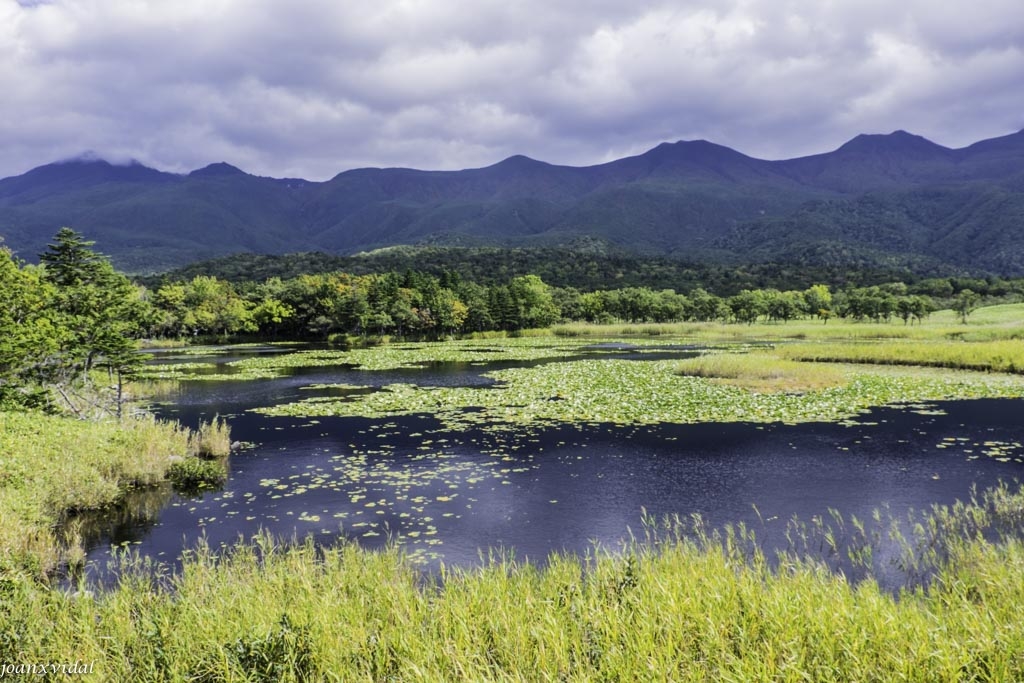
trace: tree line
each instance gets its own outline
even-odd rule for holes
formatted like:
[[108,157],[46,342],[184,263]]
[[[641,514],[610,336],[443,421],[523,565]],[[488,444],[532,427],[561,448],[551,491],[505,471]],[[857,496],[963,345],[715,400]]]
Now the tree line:
[[[759,321],[784,323],[799,318],[813,318],[825,323],[834,318],[881,322],[899,319],[908,324],[920,323],[938,306],[932,296],[912,293],[903,282],[833,291],[827,284],[816,284],[802,290],[747,289],[723,298],[698,287],[685,295],[674,290],[632,287],[584,292],[572,287],[552,287],[536,275],[517,276],[501,284],[482,285],[446,271],[439,276],[414,270],[362,275],[340,272],[301,275],[288,279],[273,277],[259,283],[234,284],[212,276],[198,275],[187,281],[164,284],[146,294],[152,309],[148,333],[154,336],[171,337],[246,334],[275,338],[327,338],[333,335],[386,335],[427,339],[488,330],[514,331],[566,322],[616,323],[731,322],[752,324]],[[980,298],[970,290],[964,290],[950,303],[968,315]]]
[[[572,287],[553,287],[534,273],[483,285],[446,269],[437,274],[415,270],[360,274],[329,272],[235,283],[210,275],[196,275],[187,280],[165,282],[149,289],[122,275],[79,234],[64,227],[41,256],[39,266],[19,262],[7,249],[0,249],[0,406],[43,406],[56,400],[78,415],[122,411],[124,380],[142,363],[134,340],[143,337],[186,339],[245,335],[279,339],[329,339],[332,335],[381,336],[428,339],[495,330],[512,332],[570,321],[646,323],[693,322],[785,322],[799,318],[814,318],[826,324],[832,318],[882,322],[900,318],[907,324],[923,321],[936,306],[936,298],[917,287],[898,282],[833,290],[826,284],[815,284],[803,289],[745,289],[725,297],[697,287],[687,292],[636,286],[585,291]],[[965,319],[979,302],[981,294],[965,287],[956,293],[952,282],[930,283]]]

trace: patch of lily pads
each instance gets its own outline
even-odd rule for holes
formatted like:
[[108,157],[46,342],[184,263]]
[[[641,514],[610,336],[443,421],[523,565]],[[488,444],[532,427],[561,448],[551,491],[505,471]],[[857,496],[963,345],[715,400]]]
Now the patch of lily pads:
[[[352,441],[322,449],[326,457],[318,461],[279,468],[273,475],[259,479],[259,490],[242,492],[221,491],[205,501],[183,500],[172,503],[194,515],[199,528],[232,520],[272,525],[295,521],[300,529],[325,534],[341,533],[368,543],[389,542],[402,547],[411,561],[418,563],[441,559],[441,524],[452,523],[473,512],[479,501],[497,487],[515,486],[518,478],[538,468],[538,463],[523,439],[485,438],[478,434],[465,440],[439,429],[403,434],[418,439],[416,447],[397,447],[392,441],[404,433],[396,422],[379,422],[352,434]],[[558,505],[554,498],[547,504]],[[308,426],[319,424],[313,419]]]
[[[219,365],[214,357],[210,362],[184,362],[148,366],[139,375],[144,379],[207,381],[237,381],[273,378],[292,368],[329,367],[346,367],[363,370],[380,371],[420,367],[434,363],[463,363],[482,365],[494,362],[521,362],[562,359],[583,354],[594,355],[622,353],[624,348],[595,348],[595,340],[569,340],[550,338],[508,338],[497,340],[469,340],[413,343],[346,350],[308,350],[291,353],[256,356]],[[654,345],[650,340],[638,340],[629,346]],[[219,366],[224,372],[210,372]]]
[[427,387],[410,384],[391,384],[376,393],[311,399],[254,410],[263,414],[279,416],[348,416],[377,417],[429,413],[453,430],[471,427],[500,430],[509,426],[565,422],[632,424],[719,422],[777,422],[842,421],[876,406],[954,399],[1024,397],[1024,380],[1015,376],[927,369],[842,367],[848,380],[840,386],[801,393],[762,393],[715,383],[703,378],[679,376],[675,360],[637,361],[607,358],[575,360],[523,368],[502,369],[484,374],[498,383],[490,387]]

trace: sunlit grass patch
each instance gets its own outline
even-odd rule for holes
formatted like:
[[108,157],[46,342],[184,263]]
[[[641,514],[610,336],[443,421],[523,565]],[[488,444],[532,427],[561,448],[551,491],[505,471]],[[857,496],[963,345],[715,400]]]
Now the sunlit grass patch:
[[776,353],[784,358],[806,361],[813,361],[911,365],[1010,373],[1024,373],[1024,342],[1012,340],[992,341],[915,341],[864,343],[812,343],[780,346]]
[[760,321],[754,324],[744,324],[720,322],[686,322],[655,324],[616,324],[570,323],[554,326],[551,333],[562,338],[578,338],[620,336],[677,336],[697,340],[729,340],[733,341],[782,339],[803,340],[866,340],[873,339],[960,340],[987,341],[1024,339],[1024,304],[1003,304],[976,309],[966,324],[960,322],[957,315],[951,310],[938,311],[921,323],[905,324],[902,320],[894,319],[887,322],[860,322],[843,319],[830,320],[827,324],[813,319],[794,320],[785,323]]
[[227,457],[230,453],[231,447],[230,430],[226,422],[217,415],[210,421],[200,423],[198,430],[194,434],[190,444],[190,448],[198,457],[207,459]]
[[116,503],[133,487],[151,486],[163,481],[174,462],[195,457],[189,455],[190,433],[179,425],[147,418],[91,422],[38,413],[0,413],[0,572],[26,570],[41,577],[62,561],[61,544],[55,534],[56,525],[68,514],[77,511],[102,508]]
[[681,361],[677,367],[680,375],[708,378],[714,381],[759,392],[804,392],[839,386],[847,381],[846,374],[837,367],[804,363],[781,359],[773,355],[761,353],[713,353]]

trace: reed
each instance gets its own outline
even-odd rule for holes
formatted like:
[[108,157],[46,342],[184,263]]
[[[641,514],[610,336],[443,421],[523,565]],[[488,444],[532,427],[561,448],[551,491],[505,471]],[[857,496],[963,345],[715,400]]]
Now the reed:
[[[158,577],[164,588],[154,588],[153,567],[127,554],[121,558],[122,582],[108,592],[61,592],[22,582],[7,587],[5,638],[0,639],[0,660],[92,661],[100,680],[213,680],[302,681],[325,680],[676,680],[680,681],[1021,680],[1024,675],[1024,623],[1018,617],[1024,594],[1024,544],[1013,534],[986,543],[968,520],[992,520],[994,505],[975,503],[936,511],[921,522],[923,533],[913,535],[907,547],[944,549],[929,584],[894,595],[869,578],[852,583],[814,559],[791,552],[772,562],[758,551],[751,529],[662,538],[657,544],[632,543],[616,554],[597,549],[586,559],[555,554],[543,568],[496,555],[476,569],[445,569],[436,581],[422,579],[395,549],[369,553],[349,544],[323,550],[309,541],[283,544],[263,534],[238,544],[227,556],[202,545],[190,554],[180,575]],[[1002,505],[1021,507],[1022,493],[1004,491]]]
[[799,344],[778,346],[776,353],[783,358],[805,361],[826,362],[840,362],[923,366],[1008,373],[1024,373],[1024,344],[1019,341],[1002,340],[998,341],[917,341],[861,343]]
[[975,341],[1024,340],[1024,304],[1002,304],[977,309],[971,316],[967,324],[960,323],[955,313],[949,310],[938,311],[921,324],[905,324],[899,320],[881,323],[852,321],[842,319],[832,320],[827,323],[806,319],[787,322],[759,322],[751,325],[719,322],[689,322],[654,324],[612,324],[568,323],[552,327],[550,332],[559,337],[673,336],[706,341],[787,340],[892,340]]
[[226,457],[230,454],[231,446],[230,429],[225,421],[216,415],[210,422],[201,422],[190,443],[190,451],[200,458],[209,459]]
[[[172,463],[187,454],[191,437],[188,431],[176,424],[145,417],[125,420],[85,421],[38,413],[0,413],[0,573],[23,573],[42,578],[77,552],[72,533],[62,541],[56,530],[59,521],[77,511],[101,508],[115,504],[132,488],[155,485],[164,480]],[[227,428],[221,425],[217,428],[222,434]]]
[[680,375],[708,378],[714,381],[760,392],[804,392],[838,386],[846,382],[847,378],[841,370],[832,366],[810,364],[781,359],[774,355],[762,353],[712,353],[679,362],[677,370]]

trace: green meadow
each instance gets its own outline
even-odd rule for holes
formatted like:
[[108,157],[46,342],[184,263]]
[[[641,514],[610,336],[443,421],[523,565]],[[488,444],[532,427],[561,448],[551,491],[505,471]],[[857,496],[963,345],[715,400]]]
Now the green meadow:
[[901,339],[906,340],[965,341],[1024,340],[1024,304],[1015,303],[990,306],[977,309],[969,317],[967,323],[962,323],[957,315],[948,309],[935,312],[920,323],[905,323],[896,319],[886,322],[860,322],[843,318],[823,321],[803,319],[786,322],[767,322],[760,320],[752,324],[713,322],[691,322],[656,324],[613,324],[607,325],[576,323],[554,326],[551,332],[561,337],[579,337],[636,336],[661,337],[672,336],[711,341],[780,340],[805,340],[840,341]]

